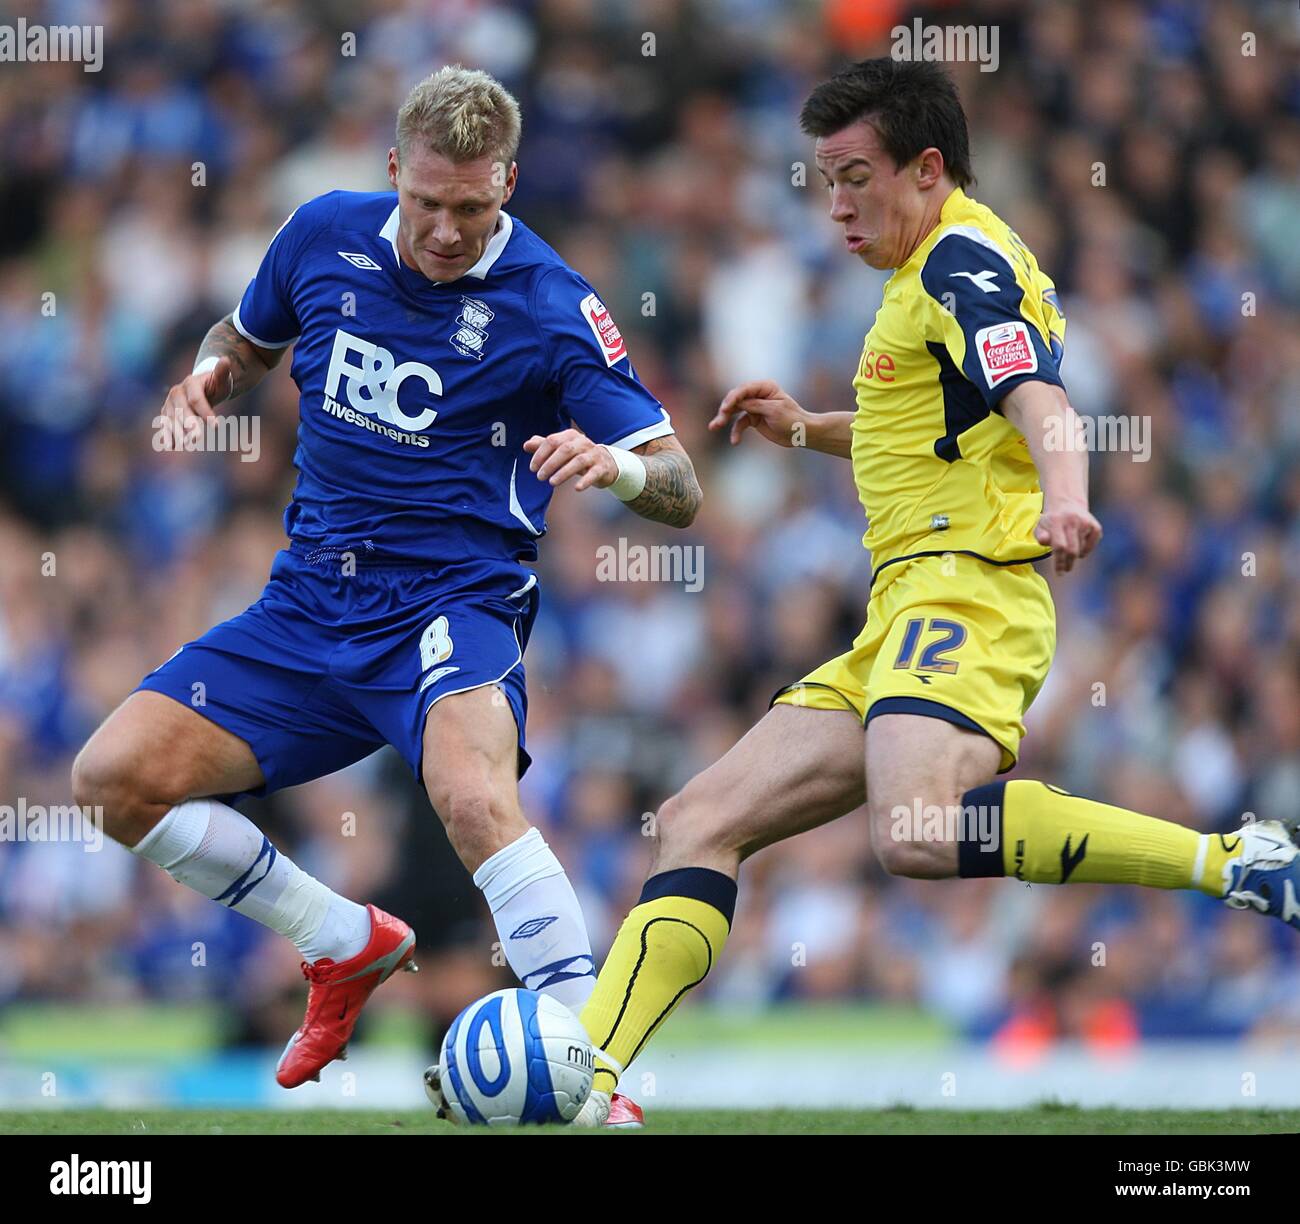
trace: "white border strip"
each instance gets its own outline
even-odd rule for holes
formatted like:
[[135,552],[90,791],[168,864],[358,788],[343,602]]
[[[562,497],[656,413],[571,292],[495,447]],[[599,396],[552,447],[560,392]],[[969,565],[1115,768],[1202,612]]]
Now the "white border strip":
[[258,347],[273,350],[285,348],[292,344],[299,337],[295,336],[283,342],[271,342],[261,339],[249,332],[240,319],[238,304],[232,313],[232,322],[237,331],[245,338]]
[[497,684],[522,663],[522,647],[519,641],[518,628],[518,617],[511,629],[516,641],[518,655],[516,660],[498,677],[439,694],[426,706],[421,718],[421,733],[422,739],[424,732],[424,724],[432,707],[446,697],[474,690],[491,685]]
[[665,418],[662,422],[649,426],[608,444],[630,450],[637,446],[658,438],[671,435],[675,433],[671,422],[665,413]]

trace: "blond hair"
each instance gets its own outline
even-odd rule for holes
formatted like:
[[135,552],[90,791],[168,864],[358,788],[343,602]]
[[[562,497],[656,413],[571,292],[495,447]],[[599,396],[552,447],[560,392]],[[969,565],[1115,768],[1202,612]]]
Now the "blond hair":
[[521,128],[520,108],[515,98],[491,75],[456,64],[446,66],[418,83],[409,93],[397,116],[396,137],[399,158],[404,156],[414,138],[425,147],[456,162],[472,161],[487,156],[508,165],[513,161],[519,143]]

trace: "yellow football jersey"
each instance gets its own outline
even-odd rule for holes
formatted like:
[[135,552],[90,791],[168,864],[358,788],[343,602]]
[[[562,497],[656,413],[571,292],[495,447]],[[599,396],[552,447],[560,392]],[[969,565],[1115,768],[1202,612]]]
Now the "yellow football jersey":
[[1021,563],[1050,555],[1032,534],[1043,505],[1038,476],[1022,434],[1000,414],[999,402],[1010,389],[1029,378],[1061,384],[1059,369],[1066,324],[1053,285],[1018,236],[992,211],[955,188],[944,203],[938,225],[888,281],[854,381],[858,408],[853,425],[852,460],[857,489],[869,521],[863,541],[872,554],[874,579],[884,567],[913,556],[957,552],[998,564]]

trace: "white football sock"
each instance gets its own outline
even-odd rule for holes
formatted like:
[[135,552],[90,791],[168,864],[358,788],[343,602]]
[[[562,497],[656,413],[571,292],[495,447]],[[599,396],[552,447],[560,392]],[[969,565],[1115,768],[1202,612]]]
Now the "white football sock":
[[483,892],[494,917],[502,948],[513,971],[526,988],[551,995],[577,1014],[595,989],[595,973],[590,941],[578,900],[563,868],[536,828],[531,828],[524,836],[490,856],[473,875],[474,882]]
[[173,807],[132,851],[162,867],[176,880],[289,938],[309,964],[326,956],[337,963],[358,954],[370,940],[371,924],[367,909],[339,895],[303,871],[272,844],[252,822],[231,807],[214,799],[195,799]]

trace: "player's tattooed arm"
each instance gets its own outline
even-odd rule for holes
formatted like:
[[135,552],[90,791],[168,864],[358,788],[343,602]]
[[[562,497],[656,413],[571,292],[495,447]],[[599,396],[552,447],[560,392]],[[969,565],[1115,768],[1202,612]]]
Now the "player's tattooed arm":
[[727,393],[709,424],[709,429],[717,431],[728,427],[731,445],[739,444],[745,429],[754,428],[763,438],[786,448],[806,448],[845,458],[851,458],[853,412],[810,413],[771,380],[753,380],[733,388]]
[[667,435],[633,448],[633,452],[643,457],[646,469],[646,483],[641,493],[626,504],[632,511],[647,519],[678,527],[687,527],[692,523],[704,498],[690,458],[675,436]]
[[287,348],[267,349],[249,342],[235,327],[229,314],[210,329],[201,345],[195,360],[196,368],[210,358],[214,361],[209,369],[191,375],[169,389],[161,415],[181,421],[191,417],[210,418],[215,416],[215,406],[250,390],[281,360]]
[[220,368],[224,363],[229,375],[219,389],[221,399],[231,399],[250,390],[281,360],[287,348],[269,349],[253,344],[235,328],[232,315],[228,315],[211,328],[200,347],[196,360],[196,365],[210,357],[216,357]]
[[[632,511],[647,519],[679,527],[690,526],[703,498],[690,458],[674,435],[666,435],[633,448],[633,452],[641,457],[646,470],[646,480],[640,494],[625,503]],[[555,488],[573,478],[575,490],[610,487],[619,477],[619,465],[608,447],[596,443],[577,429],[568,429],[546,436],[536,435],[524,442],[524,449],[530,456],[530,471]]]

